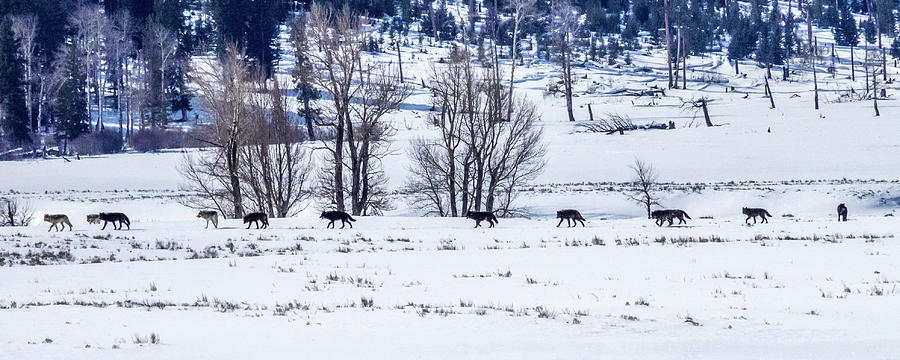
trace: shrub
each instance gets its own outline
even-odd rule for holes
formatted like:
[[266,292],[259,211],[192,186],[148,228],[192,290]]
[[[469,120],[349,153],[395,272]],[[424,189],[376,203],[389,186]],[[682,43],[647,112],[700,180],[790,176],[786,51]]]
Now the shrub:
[[135,150],[141,152],[148,152],[157,151],[163,149],[169,149],[186,147],[188,142],[188,136],[183,132],[176,130],[168,130],[157,128],[152,129],[147,129],[134,133],[129,139],[129,145]]
[[121,152],[124,143],[118,130],[101,130],[103,131],[85,134],[75,139],[71,142],[71,146],[77,153],[86,155],[109,154]]

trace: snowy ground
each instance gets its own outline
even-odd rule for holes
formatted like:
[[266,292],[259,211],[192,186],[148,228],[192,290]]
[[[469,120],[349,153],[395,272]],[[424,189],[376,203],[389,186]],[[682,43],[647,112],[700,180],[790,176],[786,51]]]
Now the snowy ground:
[[[675,358],[896,359],[900,349],[900,312],[895,310],[900,290],[900,213],[900,109],[896,84],[887,84],[887,98],[878,100],[883,116],[874,118],[871,101],[847,101],[851,92],[864,90],[863,70],[857,66],[857,82],[849,81],[849,50],[840,48],[835,78],[819,66],[820,110],[813,110],[811,72],[799,71],[788,80],[771,79],[776,109],[763,96],[764,70],[745,60],[738,76],[722,55],[689,58],[688,89],[667,91],[663,98],[610,96],[613,90],[665,87],[665,65],[658,50],[633,52],[634,66],[593,64],[577,69],[576,118],[586,120],[588,103],[596,114],[621,113],[640,123],[676,121],[677,130],[633,132],[625,135],[588,134],[564,119],[564,100],[544,92],[557,75],[555,65],[538,62],[518,68],[517,91],[539,104],[549,153],[545,171],[523,192],[520,203],[528,218],[502,219],[495,229],[473,229],[469,220],[421,218],[396,194],[389,216],[359,218],[353,229],[329,230],[315,216],[321,209],[314,204],[293,219],[273,219],[271,230],[244,230],[238,220],[225,220],[219,230],[203,229],[203,221],[177,202],[181,151],[96,157],[67,161],[60,159],[1,163],[0,196],[27,200],[37,213],[68,213],[76,231],[50,234],[39,220],[24,228],[0,228],[0,358],[383,358]],[[687,210],[693,219],[686,225],[658,228],[624,194],[631,175],[628,166],[636,156],[654,164],[664,183],[663,206]],[[409,174],[405,151],[409,139],[427,135],[428,94],[419,88],[393,119],[397,131],[394,154],[385,161],[390,191],[397,191]],[[404,47],[405,71],[416,85],[447,48]],[[130,231],[102,230],[83,221],[86,213],[122,210],[134,221]],[[588,219],[587,228],[556,228],[555,210],[578,207]],[[743,225],[741,206],[766,207],[774,216],[769,224]],[[702,114],[681,107],[684,100],[708,98],[714,128],[703,125]],[[850,222],[836,223],[833,209],[842,201],[850,207]],[[830,33],[817,31],[821,45],[830,44]]]

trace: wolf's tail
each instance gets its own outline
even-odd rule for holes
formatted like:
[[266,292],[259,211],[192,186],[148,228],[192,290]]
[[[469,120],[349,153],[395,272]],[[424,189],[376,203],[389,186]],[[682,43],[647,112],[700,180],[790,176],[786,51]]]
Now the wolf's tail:
[[771,217],[775,217],[774,216],[770,214],[767,210],[764,210],[764,212],[767,216]]
[[688,219],[692,219],[686,212],[682,211],[682,214]]
[[347,217],[349,221],[355,222],[356,220],[351,216],[347,215],[349,216]]

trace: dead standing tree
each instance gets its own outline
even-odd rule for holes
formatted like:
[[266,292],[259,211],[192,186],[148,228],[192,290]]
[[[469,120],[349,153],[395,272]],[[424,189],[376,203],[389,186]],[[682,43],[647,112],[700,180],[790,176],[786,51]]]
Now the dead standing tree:
[[634,173],[634,177],[632,181],[633,188],[627,197],[645,207],[647,213],[647,217],[651,219],[651,207],[654,205],[659,205],[657,193],[657,181],[658,175],[652,166],[648,163],[636,158],[630,167]]

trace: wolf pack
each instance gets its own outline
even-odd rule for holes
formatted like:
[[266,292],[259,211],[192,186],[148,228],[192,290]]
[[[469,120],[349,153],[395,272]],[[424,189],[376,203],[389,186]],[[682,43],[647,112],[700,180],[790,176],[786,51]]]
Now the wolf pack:
[[[103,223],[101,230],[105,230],[108,224],[112,224],[113,229],[120,230],[124,227],[130,230],[130,219],[124,213],[118,212],[100,212],[102,213],[86,215],[87,224],[98,224]],[[660,227],[667,223],[672,227],[677,219],[679,225],[684,224],[693,219],[682,209],[661,209],[650,212],[650,218]],[[322,211],[319,217],[328,221],[326,228],[334,228],[337,221],[341,221],[341,230],[348,224],[353,229],[353,224],[356,220],[348,213],[341,211]],[[564,209],[557,211],[556,216],[559,221],[556,227],[560,227],[565,220],[568,227],[577,227],[579,222],[584,228],[586,220],[577,209]],[[477,211],[469,211],[465,217],[475,221],[475,228],[481,227],[481,222],[487,222],[492,229],[499,222],[497,217],[493,212]],[[751,218],[756,225],[758,216],[760,223],[769,223],[768,218],[773,217],[765,208],[758,208],[742,207],[742,214],[747,216],[744,222],[749,226]],[[66,214],[45,214],[43,220],[51,224],[48,232],[52,230],[63,231],[67,225],[72,232],[73,226]],[[253,212],[242,217],[243,223],[247,225],[246,230],[255,225],[257,229],[265,229],[269,227],[268,215],[263,212]],[[217,230],[219,223],[219,216],[217,211],[210,211],[199,211],[196,217],[205,220],[206,224],[205,229],[209,228],[210,222]],[[842,203],[837,206],[838,222],[847,221],[848,207]]]

